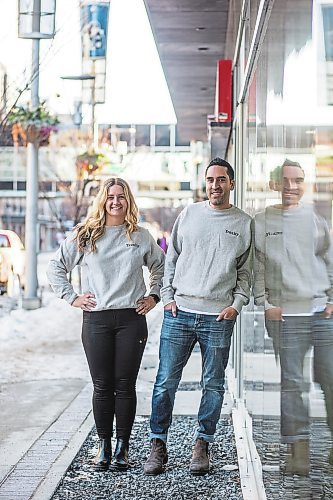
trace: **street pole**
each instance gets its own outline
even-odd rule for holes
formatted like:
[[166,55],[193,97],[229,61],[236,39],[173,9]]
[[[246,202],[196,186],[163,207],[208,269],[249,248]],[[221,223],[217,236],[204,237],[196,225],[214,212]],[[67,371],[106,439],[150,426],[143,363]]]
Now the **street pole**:
[[[26,309],[35,309],[41,307],[41,300],[37,293],[38,288],[37,269],[37,253],[39,248],[38,209],[38,161],[39,145],[37,136],[33,141],[34,132],[27,144],[26,201],[25,230],[26,263],[25,276],[25,290],[22,302],[22,307]],[[55,31],[55,22],[56,0],[48,0],[47,3],[40,0],[18,0],[18,34],[19,38],[28,39],[32,39],[32,60],[31,83],[31,104],[32,110],[36,110],[39,106],[39,59],[40,39],[50,39],[54,37]],[[41,17],[44,19],[41,27]]]
[[95,62],[93,59],[92,66],[92,73],[93,79],[92,84],[91,102],[92,110],[91,122],[92,128],[92,139],[94,152],[98,150],[98,139],[99,141],[98,132],[98,123],[96,123],[95,113],[96,97],[96,92],[95,88],[96,84],[95,65]]
[[[37,244],[38,200],[38,156],[39,150],[37,141],[33,142],[29,142],[27,146],[27,166],[26,189],[26,206],[25,229],[26,265],[26,280],[24,297],[22,305],[24,309],[35,309],[40,307],[41,303],[40,299],[37,295],[38,284],[37,273]],[[32,109],[36,109],[39,104],[39,57],[40,39],[32,39],[32,66],[31,89],[31,101]],[[39,33],[40,27],[40,20],[41,0],[34,0],[33,23],[33,30]]]

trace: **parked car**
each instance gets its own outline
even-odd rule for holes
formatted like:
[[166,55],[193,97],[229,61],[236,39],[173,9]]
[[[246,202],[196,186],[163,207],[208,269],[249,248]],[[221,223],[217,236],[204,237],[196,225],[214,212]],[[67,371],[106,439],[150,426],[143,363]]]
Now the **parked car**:
[[3,258],[1,254],[0,255],[0,294],[4,293],[6,291],[7,287],[6,283],[7,281],[7,273],[8,275],[7,269],[7,265]]
[[25,264],[26,256],[24,246],[19,236],[14,231],[8,230],[0,229],[0,292],[7,292],[8,295],[12,296],[18,291],[17,289],[24,288],[25,282]]

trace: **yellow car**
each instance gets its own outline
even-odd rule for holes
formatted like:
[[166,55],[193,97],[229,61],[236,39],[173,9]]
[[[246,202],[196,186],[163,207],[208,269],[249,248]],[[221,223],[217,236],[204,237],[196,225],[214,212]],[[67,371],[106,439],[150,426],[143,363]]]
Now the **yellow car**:
[[24,246],[19,236],[14,231],[8,230],[0,229],[0,292],[7,292],[8,295],[12,296],[16,294],[20,289],[24,288],[25,280],[25,262],[26,258]]

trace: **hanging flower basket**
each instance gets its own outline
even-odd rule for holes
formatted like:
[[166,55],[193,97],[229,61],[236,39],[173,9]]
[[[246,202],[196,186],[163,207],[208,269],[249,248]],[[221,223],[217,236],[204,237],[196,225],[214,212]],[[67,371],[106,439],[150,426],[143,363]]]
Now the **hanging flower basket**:
[[47,110],[44,103],[39,105],[36,109],[32,110],[22,107],[14,107],[10,112],[7,118],[8,123],[12,125],[12,133],[14,145],[18,146],[21,142],[25,147],[28,143],[32,143],[38,146],[45,146],[49,144],[50,133],[58,131],[57,127],[59,120]]
[[102,153],[98,153],[92,150],[91,151],[87,151],[81,154],[76,157],[76,164],[78,176],[81,179],[89,177],[96,173],[110,163],[110,161],[108,157]]

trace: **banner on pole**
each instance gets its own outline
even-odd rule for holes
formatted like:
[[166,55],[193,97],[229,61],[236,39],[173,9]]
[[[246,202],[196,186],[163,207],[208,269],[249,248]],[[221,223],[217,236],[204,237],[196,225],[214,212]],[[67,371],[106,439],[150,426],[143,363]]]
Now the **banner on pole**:
[[83,59],[97,59],[106,57],[109,7],[109,0],[104,1],[98,0],[100,1],[87,0],[89,1],[82,1],[80,5],[81,34],[82,38],[82,55]]

